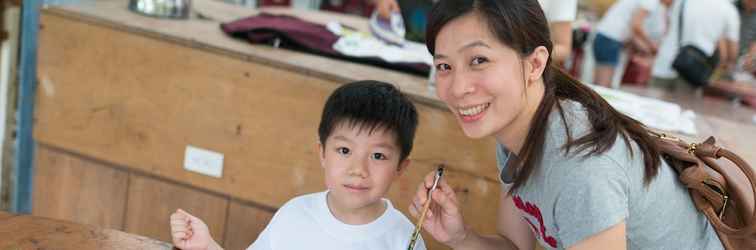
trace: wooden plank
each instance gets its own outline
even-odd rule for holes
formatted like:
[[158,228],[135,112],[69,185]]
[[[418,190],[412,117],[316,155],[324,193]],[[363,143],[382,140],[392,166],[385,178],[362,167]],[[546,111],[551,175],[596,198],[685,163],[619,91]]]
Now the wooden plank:
[[221,244],[224,236],[228,204],[228,199],[226,198],[178,185],[138,175],[131,175],[130,180],[125,231],[131,233],[142,235],[163,241],[171,242],[169,220],[170,214],[180,208],[202,219],[208,226],[213,237]]
[[123,229],[123,219],[126,202],[126,195],[128,174],[103,164],[84,159],[59,150],[52,149],[43,145],[38,145],[36,152],[33,203],[32,214],[52,218],[67,220],[106,228]]
[[261,208],[247,204],[242,203],[238,201],[231,201],[229,209],[228,222],[226,226],[226,236],[224,242],[224,249],[245,249],[250,246],[252,242],[256,240],[258,236],[267,225],[275,212],[268,209]]
[[0,209],[0,220],[8,219],[13,217],[17,215],[13,214],[12,214],[8,212],[4,211],[1,211]]
[[0,224],[0,249],[45,249],[68,250],[91,250],[108,249],[131,250],[168,250],[173,248],[170,244],[141,236],[129,234],[118,231],[98,228],[93,226],[64,221],[26,215],[24,216],[17,216],[4,220]]

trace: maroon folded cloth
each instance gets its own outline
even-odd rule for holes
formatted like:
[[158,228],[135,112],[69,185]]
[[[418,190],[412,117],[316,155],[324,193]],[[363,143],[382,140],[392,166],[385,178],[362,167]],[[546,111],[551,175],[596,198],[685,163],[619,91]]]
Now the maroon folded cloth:
[[333,45],[338,41],[339,37],[331,32],[323,25],[310,22],[292,16],[261,13],[257,15],[226,23],[221,23],[221,29],[230,36],[248,41],[255,44],[276,44],[280,47],[356,62],[368,64],[415,74],[427,76],[430,70],[430,66],[422,63],[389,63],[377,57],[355,57],[345,55],[333,49]]
[[296,44],[280,44],[281,47],[296,46],[300,46],[327,54],[339,54],[331,47],[340,38],[328,30],[325,26],[302,20],[296,17],[285,15],[278,15],[266,13],[261,13],[258,15],[249,17],[228,23],[221,24],[221,29],[226,33],[234,37],[245,39],[256,44],[274,42],[276,38],[283,39],[278,42],[294,43]]

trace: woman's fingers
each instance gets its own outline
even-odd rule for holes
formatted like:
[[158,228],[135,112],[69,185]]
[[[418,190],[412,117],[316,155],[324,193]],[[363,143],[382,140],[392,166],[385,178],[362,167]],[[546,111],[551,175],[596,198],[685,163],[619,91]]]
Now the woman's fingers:
[[[448,183],[445,178],[441,178],[438,183],[437,186],[432,195],[433,203],[437,203],[437,206],[440,206],[444,213],[451,214],[458,213],[459,210],[456,195],[452,187]],[[426,175],[422,184],[418,188],[409,209],[412,216],[416,218],[420,216],[425,205],[428,200],[428,192],[432,187],[435,179],[436,171],[433,171]],[[434,208],[428,211],[426,216],[430,217],[434,216]]]
[[376,7],[378,11],[380,16],[385,19],[389,19],[392,12],[399,12],[399,6],[396,0],[378,0],[377,6]]
[[422,210],[423,206],[427,200],[427,194],[428,190],[432,187],[433,181],[436,171],[433,171],[425,176],[424,180],[418,187],[415,195],[410,205],[410,214],[414,217],[419,217]]
[[[443,179],[439,181],[438,187],[435,190],[431,195],[433,202],[439,205],[445,214],[457,214],[459,210],[458,205],[456,201],[456,196],[451,186]],[[429,216],[433,216],[430,213]]]

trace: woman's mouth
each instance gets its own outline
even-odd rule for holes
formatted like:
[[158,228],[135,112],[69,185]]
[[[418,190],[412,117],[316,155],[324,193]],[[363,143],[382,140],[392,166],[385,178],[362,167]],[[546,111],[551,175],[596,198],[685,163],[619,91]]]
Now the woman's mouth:
[[486,103],[482,104],[476,105],[457,109],[458,113],[463,121],[466,122],[471,122],[476,121],[482,118],[485,112],[490,105],[490,103]]

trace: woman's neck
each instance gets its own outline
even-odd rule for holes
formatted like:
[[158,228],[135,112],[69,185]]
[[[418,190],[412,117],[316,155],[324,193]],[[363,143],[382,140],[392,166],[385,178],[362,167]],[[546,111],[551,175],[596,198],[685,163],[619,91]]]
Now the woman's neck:
[[516,154],[519,154],[525,142],[525,140],[529,132],[533,118],[544,96],[544,83],[541,81],[532,84],[526,89],[524,99],[525,104],[524,107],[514,120],[495,135],[498,142],[506,147],[510,151]]

